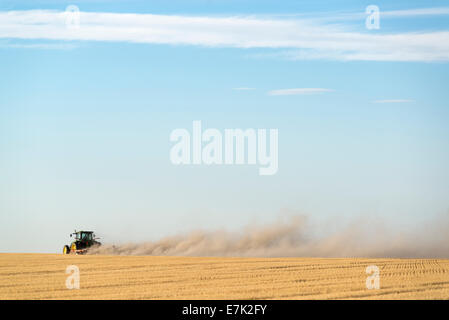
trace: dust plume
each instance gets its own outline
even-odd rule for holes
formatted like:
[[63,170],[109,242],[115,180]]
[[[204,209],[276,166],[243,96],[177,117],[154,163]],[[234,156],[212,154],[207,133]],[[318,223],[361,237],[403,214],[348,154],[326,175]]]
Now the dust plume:
[[154,242],[120,244],[116,245],[108,244],[88,250],[90,254],[126,255],[185,256],[272,257],[343,257],[408,258],[449,258],[449,216],[443,217],[427,225],[423,225],[407,232],[396,232],[378,221],[359,220],[346,225],[338,230],[329,231],[329,226],[314,226],[308,223],[305,216],[293,216],[286,220],[279,220],[274,223],[267,225],[247,227],[240,231],[236,232],[221,230],[199,230],[188,233],[166,237]]

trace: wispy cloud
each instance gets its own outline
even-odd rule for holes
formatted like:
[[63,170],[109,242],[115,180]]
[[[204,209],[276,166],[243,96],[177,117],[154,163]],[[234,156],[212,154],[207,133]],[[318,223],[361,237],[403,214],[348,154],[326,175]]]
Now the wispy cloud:
[[360,60],[395,61],[449,61],[449,31],[443,31],[385,34],[353,31],[349,26],[331,24],[317,20],[297,18],[263,18],[239,16],[225,17],[159,15],[147,14],[80,12],[80,28],[65,28],[66,12],[43,10],[18,11],[0,12],[0,38],[17,39],[27,39],[91,41],[110,41],[177,45],[193,45],[214,47],[261,48],[292,49],[298,52],[290,54],[292,59]]
[[383,100],[377,100],[371,101],[374,103],[407,103],[414,102],[414,100],[406,99],[387,99]]
[[[358,10],[360,11],[337,12],[324,12],[302,13],[279,14],[267,16],[266,14],[265,17],[292,18],[299,18],[303,20],[316,21],[322,21],[333,22],[331,21],[357,20],[361,19],[365,20],[367,16],[365,10]],[[393,18],[429,16],[449,15],[449,7],[433,7],[429,8],[420,8],[400,10],[383,11],[381,7],[379,13],[381,18]]]
[[319,88],[293,88],[291,89],[283,89],[273,90],[268,92],[269,95],[277,96],[282,95],[300,95],[313,94],[317,94],[335,91],[331,89]]
[[72,50],[80,47],[78,46],[80,45],[73,43],[66,42],[58,43],[60,42],[52,43],[47,42],[35,43],[31,43],[15,42],[7,41],[5,42],[0,42],[0,48],[19,48],[32,49],[55,50]]
[[[400,10],[395,10],[385,11],[380,8],[379,14],[381,19],[388,18],[408,18],[413,17],[413,18],[430,16],[434,16],[449,15],[449,7],[434,7],[430,8],[420,8]],[[366,18],[366,13],[363,11],[359,11],[357,12],[350,12],[332,13],[328,12],[326,13],[320,14],[316,17],[308,15],[299,15],[300,17],[330,22],[335,21],[346,21],[364,19]]]

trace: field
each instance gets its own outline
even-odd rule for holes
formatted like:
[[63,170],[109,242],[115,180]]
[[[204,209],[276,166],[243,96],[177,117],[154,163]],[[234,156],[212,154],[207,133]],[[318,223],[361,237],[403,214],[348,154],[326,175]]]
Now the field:
[[[421,259],[360,259],[282,258],[204,258],[182,257],[126,256],[66,256],[54,254],[0,254],[0,299],[449,299],[449,260]],[[80,290],[70,290],[66,288],[66,268],[69,264],[78,266],[80,273]],[[370,265],[376,265],[380,271],[380,289],[367,290],[365,268]]]

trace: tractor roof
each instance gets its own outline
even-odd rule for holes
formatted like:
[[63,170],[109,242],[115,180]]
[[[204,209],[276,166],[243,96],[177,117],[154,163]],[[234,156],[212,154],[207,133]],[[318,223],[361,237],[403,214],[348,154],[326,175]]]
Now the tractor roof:
[[93,233],[93,231],[76,231],[73,233]]

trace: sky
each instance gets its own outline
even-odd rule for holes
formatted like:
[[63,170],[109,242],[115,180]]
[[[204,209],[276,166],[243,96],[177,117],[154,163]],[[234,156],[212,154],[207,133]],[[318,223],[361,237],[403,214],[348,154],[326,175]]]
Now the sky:
[[[445,1],[278,1],[261,0],[167,1],[50,1],[0,0],[0,252],[60,252],[74,229],[94,229],[106,242],[151,240],[195,229],[236,229],[253,224],[267,223],[285,214],[302,214],[315,221],[340,221],[373,217],[404,230],[449,213],[449,90],[449,3]],[[279,129],[279,169],[275,175],[261,177],[255,165],[173,165],[170,160],[170,132],[179,127],[191,131],[194,120],[201,120],[203,128]],[[380,10],[379,29],[367,29],[365,8],[375,4]],[[67,25],[66,9],[71,4],[79,9],[79,24]]]

